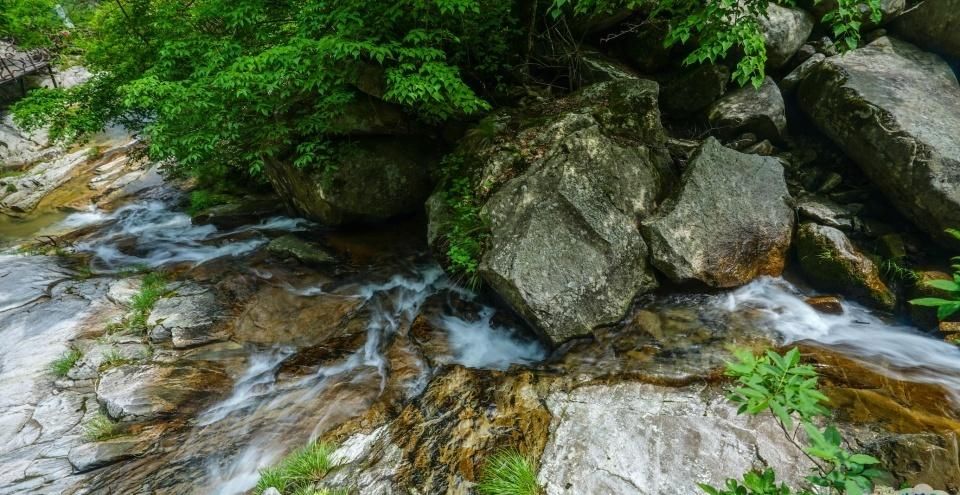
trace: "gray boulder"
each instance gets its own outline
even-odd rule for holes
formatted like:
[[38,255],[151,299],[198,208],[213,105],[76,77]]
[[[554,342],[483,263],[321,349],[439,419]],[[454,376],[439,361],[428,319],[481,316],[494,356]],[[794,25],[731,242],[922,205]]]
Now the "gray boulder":
[[783,98],[776,84],[771,78],[767,77],[759,89],[749,85],[730,92],[713,104],[708,111],[708,120],[718,135],[724,138],[730,138],[745,133],[753,133],[760,139],[780,141],[786,130],[787,123]]
[[169,335],[174,347],[181,348],[204,344],[224,338],[223,336],[212,333],[212,328],[222,315],[222,309],[217,301],[214,293],[202,287],[192,284],[184,284],[176,290],[175,296],[158,300],[148,318],[147,323],[151,335]]
[[800,82],[808,76],[819,63],[826,59],[826,56],[820,53],[815,53],[808,58],[787,75],[782,78],[778,85],[781,91],[782,95],[787,96],[792,95],[795,91]]
[[[880,0],[879,3],[881,14],[881,19],[879,23],[873,21],[870,9],[865,2],[858,3],[855,7],[860,13],[859,20],[862,24],[861,31],[864,32],[880,25],[884,25],[895,19],[903,13],[907,7],[907,0]],[[804,0],[800,5],[807,9],[815,15],[818,19],[830,12],[837,10],[838,4],[837,0]],[[934,0],[934,2],[939,2],[942,0]]]
[[336,261],[335,257],[329,253],[319,244],[303,240],[291,234],[285,235],[271,241],[267,246],[268,252],[277,256],[285,258],[293,258],[303,263],[313,265],[319,265],[328,264]]
[[713,138],[709,138],[689,162],[677,191],[661,207],[654,216],[643,222],[643,234],[650,247],[652,264],[676,283],[697,281],[712,287],[732,287],[744,284],[761,275],[777,275],[783,270],[793,231],[794,218],[782,166],[776,158],[744,154],[725,147]]
[[920,3],[895,20],[891,26],[892,31],[898,36],[931,50],[953,57],[960,58],[960,0],[927,0]]
[[269,162],[265,168],[267,177],[280,196],[287,202],[288,206],[306,217],[327,225],[338,225],[356,222],[375,222],[419,210],[430,192],[431,186],[429,171],[435,159],[435,147],[414,137],[368,137],[356,139],[338,148],[335,168],[324,170],[302,169],[286,161],[278,160]]
[[798,229],[797,242],[797,253],[802,270],[812,285],[821,290],[841,292],[866,304],[883,309],[892,309],[896,301],[894,295],[881,279],[878,267],[852,244],[845,234],[838,229],[809,222],[804,224]]
[[960,86],[950,67],[937,56],[921,51],[907,43],[884,37],[863,48],[829,58],[817,65],[801,84],[798,93],[800,106],[823,131],[861,167],[865,174],[904,215],[928,233],[948,243],[953,240],[943,233],[944,229],[960,225],[960,135]]
[[761,16],[759,20],[760,28],[764,38],[767,56],[767,67],[778,68],[786,64],[790,59],[806,41],[813,29],[815,21],[811,14],[801,9],[785,7],[772,3],[768,7],[766,16]]
[[[648,252],[636,222],[653,211],[673,177],[657,106],[658,86],[652,81],[629,79],[593,85],[561,102],[553,102],[545,111],[554,113],[528,120],[519,115],[508,117],[513,124],[503,126],[502,139],[487,140],[488,145],[471,155],[471,162],[479,163],[483,177],[478,183],[495,188],[481,209],[490,227],[488,246],[479,266],[482,278],[520,315],[554,344],[578,335],[588,334],[595,327],[616,322],[623,316],[635,296],[656,288],[656,280],[646,260]],[[443,208],[430,207],[433,238],[442,238]]]

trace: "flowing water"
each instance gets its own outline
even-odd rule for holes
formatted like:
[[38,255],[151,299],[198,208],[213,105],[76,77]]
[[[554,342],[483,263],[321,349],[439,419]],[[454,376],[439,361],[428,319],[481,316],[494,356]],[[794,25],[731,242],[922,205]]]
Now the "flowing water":
[[[535,367],[552,356],[521,325],[474,293],[454,285],[416,242],[396,242],[396,238],[345,240],[336,233],[320,231],[303,220],[279,217],[225,232],[211,225],[195,225],[175,207],[169,191],[159,191],[112,211],[89,209],[53,221],[57,230],[77,230],[72,248],[85,256],[97,278],[71,282],[72,269],[61,260],[42,256],[0,255],[0,336],[7,344],[0,346],[0,434],[2,471],[22,472],[52,463],[47,476],[0,477],[0,493],[245,493],[257,482],[258,470],[272,464],[289,451],[384,400],[398,403],[419,396],[436,370],[447,364],[502,370],[515,366]],[[166,421],[151,447],[137,457],[74,475],[62,454],[84,442],[76,426],[95,410],[90,384],[78,385],[75,412],[54,417],[72,424],[60,427],[43,423],[38,412],[50,396],[75,397],[51,385],[46,366],[85,330],[90,317],[102,312],[110,283],[134,266],[161,269],[208,286],[241,280],[247,294],[231,303],[221,325],[229,337],[184,350],[155,350],[154,360],[228,377],[221,393],[200,398],[195,412]],[[845,303],[843,315],[819,314],[804,302],[805,293],[782,279],[765,278],[725,294],[678,300],[672,306],[695,306],[700,318],[721,326],[735,320],[784,343],[811,342],[854,359],[870,369],[898,380],[936,385],[960,399],[960,350],[912,328],[887,320],[858,305]],[[270,238],[294,231],[328,246],[351,246],[337,251],[342,261],[332,266],[311,268],[279,262],[262,254]],[[415,228],[405,237],[423,238]]]

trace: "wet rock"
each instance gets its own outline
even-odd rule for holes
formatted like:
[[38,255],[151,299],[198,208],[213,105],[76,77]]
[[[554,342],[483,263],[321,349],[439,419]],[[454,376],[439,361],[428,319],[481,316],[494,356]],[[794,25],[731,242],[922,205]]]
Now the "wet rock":
[[835,296],[813,296],[805,299],[806,303],[821,313],[837,315],[844,313],[841,300]]
[[782,79],[778,85],[781,91],[784,96],[789,96],[793,94],[799,85],[801,81],[807,77],[819,63],[826,59],[825,55],[819,53],[815,53],[808,58]]
[[50,146],[47,133],[43,130],[32,133],[26,133],[19,129],[13,122],[12,117],[9,113],[5,113],[0,121],[0,165],[0,171],[5,171],[22,168],[30,164],[55,157],[58,153],[62,153],[62,149]]
[[303,297],[282,288],[270,287],[259,291],[246,306],[236,322],[232,338],[240,342],[269,345],[284,345],[300,347],[318,346],[333,335],[350,330],[346,323],[354,317],[364,301],[360,298],[350,297],[335,292],[311,297]]
[[690,162],[674,195],[665,202],[653,217],[643,222],[642,233],[650,246],[653,265],[676,283],[697,281],[712,287],[731,287],[744,284],[760,275],[778,275],[783,269],[793,230],[793,210],[787,203],[789,197],[780,162],[772,158],[743,154],[725,147],[710,137]]
[[212,291],[193,284],[184,284],[175,290],[175,296],[160,299],[156,304],[148,317],[147,324],[153,335],[153,328],[162,327],[163,331],[158,331],[158,336],[165,332],[169,332],[173,346],[177,348],[183,348],[207,343],[222,339],[222,335],[211,332],[215,324],[222,316],[222,309],[217,301],[216,295]]
[[126,365],[110,369],[102,374],[96,388],[97,399],[106,409],[111,418],[122,421],[147,421],[174,415],[183,415],[195,410],[203,404],[203,399],[211,397],[228,386],[229,378],[220,371],[209,367],[205,368],[193,363],[189,366],[182,366],[161,364],[143,365]]
[[702,64],[685,71],[675,79],[661,88],[660,101],[661,108],[665,114],[680,117],[687,116],[705,109],[725,93],[730,79],[730,70],[726,66],[717,64]]
[[599,325],[614,323],[624,315],[635,295],[654,289],[657,283],[646,261],[647,248],[636,226],[637,219],[650,214],[672,177],[657,105],[658,85],[645,80],[623,80],[589,87],[559,105],[574,109],[526,130],[518,136],[521,146],[527,138],[536,142],[535,154],[524,160],[524,173],[502,185],[487,201],[482,212],[490,224],[489,246],[480,263],[480,274],[505,302],[548,339],[556,344],[578,335],[586,334]]
[[778,68],[786,64],[797,51],[806,41],[814,28],[814,17],[803,9],[785,7],[775,4],[770,4],[767,9],[767,15],[759,17],[760,28],[764,38],[767,56],[767,67]]
[[356,222],[372,222],[418,211],[429,194],[431,186],[429,175],[430,165],[435,162],[434,155],[436,146],[411,137],[370,137],[356,139],[338,149],[336,170],[303,170],[290,163],[275,161],[268,163],[265,169],[268,178],[276,191],[293,210],[309,218],[327,225],[337,225]]
[[17,177],[5,179],[7,185],[0,190],[0,213],[15,215],[31,212],[40,202],[44,197],[79,173],[79,169],[88,163],[88,153],[86,148],[72,153],[37,164],[27,172]]
[[214,206],[191,216],[192,224],[201,225],[211,224],[221,229],[228,230],[237,228],[247,225],[255,224],[269,217],[277,215],[283,212],[282,203],[279,198],[255,198]]
[[887,434],[863,446],[865,451],[877,457],[890,472],[896,482],[896,487],[905,484],[911,486],[922,483],[954,493],[960,490],[960,456],[958,456],[958,438],[956,432],[930,432],[911,434]]
[[957,241],[943,233],[944,229],[960,224],[960,145],[954,136],[960,135],[960,86],[950,67],[937,56],[920,51],[912,45],[890,38],[882,38],[867,46],[826,60],[818,65],[800,85],[799,96],[800,106],[825,133],[856,162],[868,177],[903,214],[928,233],[948,243]]
[[336,262],[336,258],[326,251],[323,247],[316,243],[305,241],[294,235],[285,235],[271,241],[267,246],[268,252],[277,256],[287,258],[293,258],[305,264],[312,265],[319,265],[328,264]]
[[144,454],[151,447],[151,443],[147,440],[139,437],[125,436],[104,441],[83,443],[72,448],[68,455],[68,459],[75,472],[82,473]]
[[140,343],[116,343],[112,342],[104,343],[95,342],[90,345],[82,346],[82,356],[68,373],[68,377],[75,380],[83,380],[94,379],[98,377],[100,368],[110,360],[120,360],[126,362],[134,362],[141,361],[150,356],[151,351],[147,345]]
[[808,222],[799,227],[797,238],[797,252],[803,272],[813,285],[822,290],[841,292],[872,306],[884,309],[892,309],[896,301],[894,295],[881,279],[877,266],[866,256],[858,250],[840,230],[830,227]]
[[937,0],[919,3],[911,7],[908,12],[896,19],[891,28],[897,36],[917,44],[927,49],[953,57],[960,58],[960,35],[956,28],[960,20],[960,0]]
[[724,96],[708,109],[708,120],[720,137],[727,138],[746,132],[754,133],[761,139],[780,141],[786,131],[787,125],[784,102],[779,89],[773,80],[767,76],[759,89],[749,85],[734,90]]
[[696,493],[696,483],[709,483],[720,487],[731,474],[769,466],[777,472],[778,480],[794,486],[806,476],[810,465],[801,452],[790,444],[771,416],[736,416],[735,407],[724,401],[720,394],[700,393],[691,389],[677,389],[640,383],[623,382],[611,385],[584,386],[568,392],[552,393],[545,400],[552,417],[550,439],[543,453],[538,478],[548,494],[577,493],[655,494],[664,493]]

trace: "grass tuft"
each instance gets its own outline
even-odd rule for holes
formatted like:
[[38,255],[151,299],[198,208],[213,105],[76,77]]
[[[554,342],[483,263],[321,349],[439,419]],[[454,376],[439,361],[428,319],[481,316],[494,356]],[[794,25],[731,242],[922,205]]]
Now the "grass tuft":
[[120,354],[118,350],[112,348],[105,353],[99,367],[99,371],[101,372],[133,362],[134,360],[125,357]]
[[101,413],[92,418],[89,423],[85,426],[84,433],[87,440],[92,441],[104,441],[124,435],[124,431],[121,425],[115,422],[105,415]]
[[317,442],[300,449],[287,456],[276,466],[262,470],[254,493],[259,495],[271,487],[278,489],[281,493],[333,495],[338,495],[342,492],[331,489],[314,489],[312,485],[321,480],[336,466],[330,457],[335,450],[333,445],[321,442]]
[[508,450],[495,455],[486,462],[477,487],[477,492],[482,495],[542,495],[544,491],[537,481],[535,463],[528,457],[514,450]]
[[157,301],[166,293],[166,282],[161,274],[153,272],[146,274],[143,278],[140,290],[131,300],[131,312],[126,320],[126,327],[131,330],[136,331],[141,331],[146,330],[148,317]]
[[66,377],[68,373],[82,356],[82,352],[80,350],[73,348],[66,352],[59,358],[52,363],[50,367],[52,372],[59,377]]

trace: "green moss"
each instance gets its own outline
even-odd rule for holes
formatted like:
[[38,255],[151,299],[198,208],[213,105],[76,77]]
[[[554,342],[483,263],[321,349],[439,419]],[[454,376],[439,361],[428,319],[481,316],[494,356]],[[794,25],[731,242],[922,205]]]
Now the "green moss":
[[52,372],[59,377],[65,377],[68,373],[82,356],[82,352],[79,350],[74,348],[66,352],[59,358],[52,363],[50,367]]
[[317,442],[300,449],[287,456],[276,466],[262,470],[254,493],[259,495],[271,487],[278,489],[283,494],[325,494],[336,495],[342,491],[327,489],[315,489],[314,484],[322,480],[336,466],[331,457],[336,447],[327,443]]
[[477,487],[477,492],[481,495],[543,495],[544,491],[537,481],[535,463],[528,457],[514,450],[508,450],[495,455],[486,462]]

